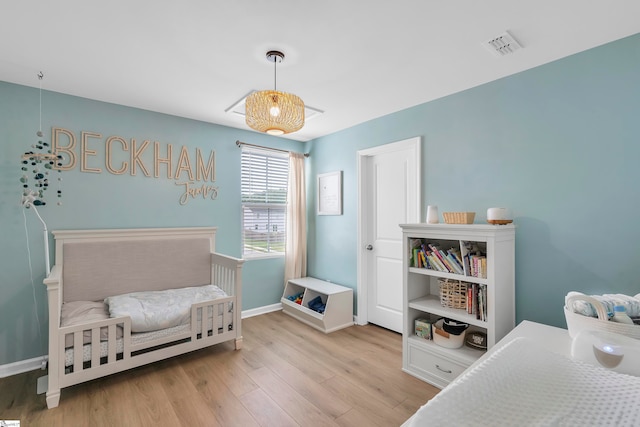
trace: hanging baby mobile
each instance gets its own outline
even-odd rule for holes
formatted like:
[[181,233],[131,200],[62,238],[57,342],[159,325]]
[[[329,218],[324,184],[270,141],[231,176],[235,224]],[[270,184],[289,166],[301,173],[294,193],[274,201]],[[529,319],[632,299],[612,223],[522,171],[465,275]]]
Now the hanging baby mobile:
[[62,205],[61,199],[62,195],[61,184],[62,179],[60,176],[61,170],[57,167],[61,166],[61,156],[53,154],[51,144],[44,140],[42,129],[42,85],[43,73],[39,71],[38,76],[40,83],[40,118],[39,129],[37,133],[38,141],[30,147],[33,149],[24,153],[21,158],[21,166],[22,174],[20,178],[23,187],[22,200],[23,207],[29,208],[32,206],[46,206],[45,193],[51,186],[50,179],[53,173],[57,171],[57,205]]

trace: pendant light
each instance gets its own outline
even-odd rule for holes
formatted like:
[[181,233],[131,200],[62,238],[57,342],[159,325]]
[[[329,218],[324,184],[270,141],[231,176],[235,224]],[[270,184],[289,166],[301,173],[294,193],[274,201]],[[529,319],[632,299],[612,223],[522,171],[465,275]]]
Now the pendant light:
[[255,92],[248,96],[245,103],[245,116],[247,125],[253,129],[261,132],[265,132],[271,135],[281,135],[297,131],[303,127],[305,116],[305,109],[303,101],[296,95],[278,91],[277,88],[277,63],[283,62],[284,54],[278,51],[269,51],[266,55],[267,60],[274,63],[274,90],[267,90]]

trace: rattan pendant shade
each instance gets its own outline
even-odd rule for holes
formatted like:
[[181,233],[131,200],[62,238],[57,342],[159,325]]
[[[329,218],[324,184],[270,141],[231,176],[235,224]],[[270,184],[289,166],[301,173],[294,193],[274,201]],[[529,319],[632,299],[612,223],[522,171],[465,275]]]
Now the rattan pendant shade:
[[247,97],[245,105],[246,111],[246,122],[249,127],[258,131],[274,135],[281,135],[297,131],[303,127],[304,123],[304,104],[301,98],[293,94],[272,90],[266,90],[253,93]]
[[277,91],[277,85],[276,64],[280,62],[284,59],[284,53],[277,51],[269,51],[266,55],[267,60],[274,63],[274,90],[267,90],[255,92],[251,94],[246,98],[245,105],[245,120],[247,125],[255,130],[273,135],[281,135],[297,131],[303,127],[305,118],[305,107],[302,99],[293,94]]

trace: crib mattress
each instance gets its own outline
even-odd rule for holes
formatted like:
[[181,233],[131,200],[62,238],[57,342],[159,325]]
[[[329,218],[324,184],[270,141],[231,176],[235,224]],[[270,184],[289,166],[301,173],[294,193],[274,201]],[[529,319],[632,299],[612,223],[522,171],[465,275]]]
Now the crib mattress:
[[640,419],[640,377],[621,374],[565,357],[545,350],[528,338],[518,338],[498,350],[475,368],[457,379],[420,409],[404,426],[450,425],[461,426],[480,426],[484,425],[503,426],[525,425],[534,426],[637,426]]

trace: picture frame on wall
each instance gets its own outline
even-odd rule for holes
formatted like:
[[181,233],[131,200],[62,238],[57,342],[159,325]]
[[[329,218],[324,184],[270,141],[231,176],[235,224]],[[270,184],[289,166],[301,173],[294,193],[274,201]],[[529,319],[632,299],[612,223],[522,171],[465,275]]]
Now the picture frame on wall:
[[342,215],[342,171],[336,171],[317,175],[317,215]]

